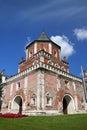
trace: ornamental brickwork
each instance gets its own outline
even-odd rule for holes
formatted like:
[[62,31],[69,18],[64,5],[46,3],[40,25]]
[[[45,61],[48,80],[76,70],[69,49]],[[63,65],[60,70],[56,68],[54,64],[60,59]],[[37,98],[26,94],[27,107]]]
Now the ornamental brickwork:
[[42,33],[38,39],[34,41],[26,47],[26,59],[22,59],[19,64],[18,67],[18,74],[6,79],[4,82],[5,85],[2,100],[2,113],[8,113],[6,112],[17,113],[21,113],[30,115],[47,114],[47,115],[51,114],[72,114],[86,112],[85,109],[85,99],[83,86],[81,78],[75,76],[70,74],[69,71],[69,67],[65,56],[63,60],[61,60],[61,47],[49,39],[47,35],[43,32]]

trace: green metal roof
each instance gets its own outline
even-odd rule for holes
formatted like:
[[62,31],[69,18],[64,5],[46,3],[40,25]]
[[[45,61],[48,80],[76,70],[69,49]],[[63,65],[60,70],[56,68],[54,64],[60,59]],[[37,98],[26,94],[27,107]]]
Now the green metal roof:
[[45,32],[42,32],[37,39],[38,40],[35,40],[28,45],[27,44],[26,49],[32,44],[36,42],[39,42],[44,43],[42,42],[46,43],[48,42],[49,43],[50,42],[54,44],[61,49],[61,47],[54,42],[49,38]]
[[37,40],[40,41],[51,41],[49,37],[47,36],[45,32],[42,32],[38,38]]

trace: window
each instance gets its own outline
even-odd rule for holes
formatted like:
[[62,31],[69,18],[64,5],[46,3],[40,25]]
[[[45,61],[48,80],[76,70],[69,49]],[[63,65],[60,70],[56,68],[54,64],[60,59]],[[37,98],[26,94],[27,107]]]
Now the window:
[[32,106],[36,106],[36,95],[34,93],[31,98],[31,104]]
[[57,57],[57,53],[55,49],[54,53],[54,57],[58,58]]
[[29,53],[29,58],[32,57],[33,54],[31,50]]
[[46,105],[48,106],[52,106],[53,99],[51,95],[48,93],[46,96]]
[[35,106],[36,104],[36,98],[35,97],[31,97],[31,105]]
[[16,89],[17,91],[20,87],[20,83],[19,81],[16,85]]

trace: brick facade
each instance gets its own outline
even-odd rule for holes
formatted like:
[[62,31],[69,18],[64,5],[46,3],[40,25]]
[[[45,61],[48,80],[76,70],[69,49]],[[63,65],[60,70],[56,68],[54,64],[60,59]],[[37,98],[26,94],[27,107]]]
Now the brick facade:
[[32,115],[43,114],[71,114],[85,112],[85,102],[84,91],[82,81],[83,80],[79,78],[70,74],[69,73],[69,68],[65,56],[63,60],[61,60],[60,55],[61,51],[61,47],[57,45],[49,39],[45,33],[42,33],[40,37],[36,40],[26,47],[26,60],[22,59],[23,60],[19,63],[18,70],[18,74],[5,80],[5,85],[2,100],[3,98],[2,108],[2,112],[4,113],[11,112],[16,113],[20,113]]

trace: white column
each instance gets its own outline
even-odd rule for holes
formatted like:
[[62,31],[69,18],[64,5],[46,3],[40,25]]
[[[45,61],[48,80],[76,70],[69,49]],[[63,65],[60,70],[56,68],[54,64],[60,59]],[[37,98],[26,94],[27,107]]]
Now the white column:
[[25,98],[25,102],[23,102],[23,110],[26,110],[26,106],[27,98],[27,93],[28,81],[28,77],[25,77],[24,82],[24,90]]
[[75,97],[75,108],[77,112],[78,110],[78,100],[76,95]]
[[57,92],[61,87],[60,80],[58,78],[57,81]]
[[44,72],[42,71],[38,71],[37,84],[37,110],[42,110],[40,109],[44,110]]
[[37,43],[35,43],[34,46],[34,54],[37,53]]
[[[75,97],[75,110],[78,111],[78,100],[76,94]],[[74,81],[73,83],[73,88],[76,93],[76,86]]]
[[28,77],[25,77],[24,82],[24,94],[27,90],[28,84]]
[[10,87],[10,96],[12,96],[13,88],[13,82]]
[[76,90],[76,86],[74,82],[73,83],[73,88],[75,92]]
[[49,43],[49,53],[52,54],[52,45],[53,44]]
[[28,49],[26,49],[26,61],[28,58]]

